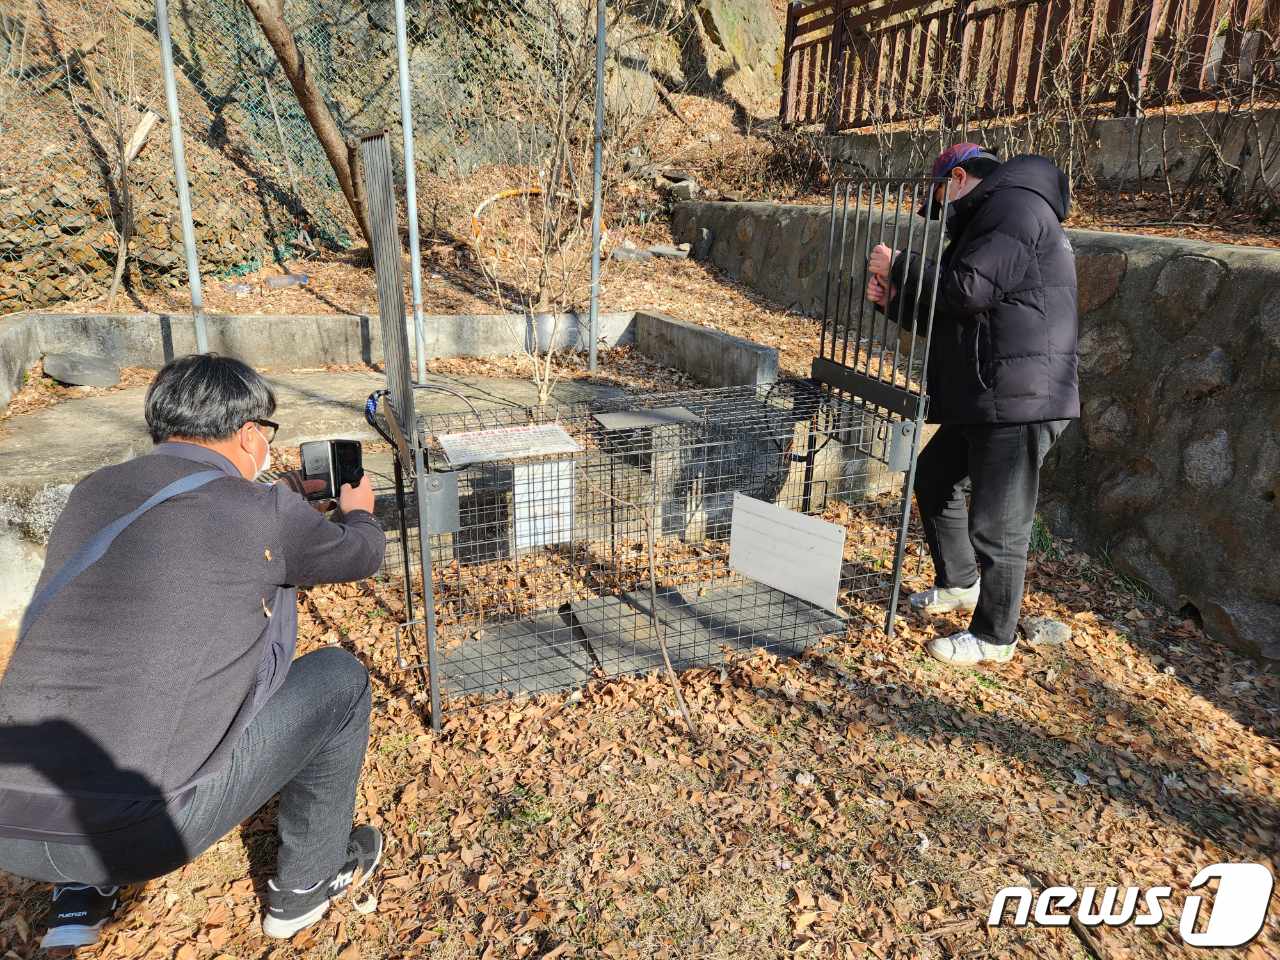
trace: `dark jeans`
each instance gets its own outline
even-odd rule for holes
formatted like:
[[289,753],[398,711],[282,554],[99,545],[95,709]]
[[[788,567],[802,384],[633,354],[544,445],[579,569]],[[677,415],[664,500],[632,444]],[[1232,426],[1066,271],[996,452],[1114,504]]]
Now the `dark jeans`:
[[[982,577],[980,597],[969,629],[973,634],[991,643],[1006,644],[1014,642],[1024,588],[1027,556],[1038,496],[1040,468],[1046,455],[1070,421],[1062,420],[1039,423],[1000,425],[942,425],[919,455],[914,488],[939,587],[969,587]],[[971,503],[966,505],[966,492],[971,493]]]
[[0,838],[0,868],[25,878],[53,883],[128,884],[159,877],[191,861],[279,793],[277,883],[284,888],[302,889],[335,875],[345,863],[357,785],[368,741],[372,694],[366,669],[350,654],[339,648],[328,648],[305,655],[293,663],[285,680],[248,725],[223,770],[197,785],[189,801],[172,812],[84,845]]

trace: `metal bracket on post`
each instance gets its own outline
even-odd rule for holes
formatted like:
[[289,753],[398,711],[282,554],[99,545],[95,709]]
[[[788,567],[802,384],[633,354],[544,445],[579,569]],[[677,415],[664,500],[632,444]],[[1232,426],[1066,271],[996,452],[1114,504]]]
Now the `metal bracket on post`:
[[461,529],[459,502],[459,490],[457,473],[451,472],[430,472],[424,479],[419,495],[426,498],[428,509],[427,514],[430,525],[428,532],[433,535],[458,533]]
[[916,424],[911,421],[903,421],[895,425],[888,439],[887,465],[889,470],[896,473],[905,472],[910,466],[912,453],[914,445]]

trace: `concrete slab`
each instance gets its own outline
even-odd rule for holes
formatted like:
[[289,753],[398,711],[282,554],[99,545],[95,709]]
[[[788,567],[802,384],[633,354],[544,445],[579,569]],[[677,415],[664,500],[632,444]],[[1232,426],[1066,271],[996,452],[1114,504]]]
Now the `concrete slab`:
[[532,619],[511,623],[486,625],[477,637],[471,637],[443,655],[443,672],[446,688],[455,695],[479,694],[506,691],[514,693],[533,693],[567,689],[582,685],[590,678],[593,667],[588,650],[567,619],[552,612]]
[[[663,667],[661,649],[652,627],[647,590],[616,597],[604,597],[575,603],[563,614],[550,612],[512,623],[487,624],[442,654],[442,670],[447,691],[456,695],[502,692],[533,693],[560,690],[582,685],[594,676],[649,672]],[[720,581],[661,591],[657,603],[673,667],[678,670],[719,662],[722,646],[742,651],[765,647],[783,656],[797,656],[825,635],[844,631],[841,619],[806,603],[756,583]]]
[[[741,651],[765,647],[783,656],[795,656],[827,634],[842,632],[845,626],[839,618],[798,599],[751,581],[735,582],[707,582],[658,591],[657,607],[672,664],[677,669],[717,662],[722,646]],[[598,598],[571,604],[571,616],[590,647],[595,664],[606,674],[645,672],[662,667],[661,649],[651,623],[649,591],[636,591],[617,597]]]
[[647,308],[636,312],[634,321],[636,350],[683,371],[707,386],[755,385],[772,383],[777,380],[779,368],[778,350],[711,328],[678,320],[656,310]]
[[[152,447],[144,421],[144,387],[68,401],[0,424],[0,521],[18,525],[15,511],[25,512],[30,502],[50,489],[70,486],[92,471],[143,454]],[[371,372],[295,373],[268,376],[279,401],[274,418],[282,425],[275,445],[292,447],[305,440],[338,437],[381,441],[364,421],[363,406],[368,394],[384,386],[384,376]],[[477,408],[503,403],[536,404],[536,388],[526,380],[432,376],[432,380],[465,395]],[[577,381],[561,381],[552,393],[556,402],[567,403],[620,394],[620,389]],[[464,405],[455,395],[422,389],[415,394],[419,411],[427,414],[456,410]],[[38,532],[24,529],[24,535],[39,542]],[[389,459],[379,471],[390,475]]]

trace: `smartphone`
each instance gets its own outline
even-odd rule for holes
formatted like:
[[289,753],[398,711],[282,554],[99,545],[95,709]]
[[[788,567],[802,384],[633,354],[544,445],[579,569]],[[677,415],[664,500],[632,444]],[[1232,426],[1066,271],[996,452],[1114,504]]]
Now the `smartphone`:
[[307,495],[308,500],[336,499],[343,484],[358,485],[363,477],[361,443],[355,440],[322,440],[306,442],[299,446],[302,473],[304,480],[322,480],[325,484],[324,488]]

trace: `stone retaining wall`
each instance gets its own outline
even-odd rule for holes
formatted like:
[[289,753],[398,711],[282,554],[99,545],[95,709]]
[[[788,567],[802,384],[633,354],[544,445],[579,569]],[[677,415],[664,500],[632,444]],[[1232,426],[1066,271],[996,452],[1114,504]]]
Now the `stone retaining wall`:
[[[1166,175],[1173,186],[1183,186],[1193,177],[1204,177],[1222,165],[1203,161],[1220,154],[1226,162],[1237,165],[1236,184],[1243,193],[1249,193],[1259,178],[1264,157],[1276,158],[1270,147],[1259,150],[1258,145],[1274,145],[1280,135],[1280,110],[1263,109],[1228,119],[1210,114],[1174,115],[1153,114],[1145,118],[1100,118],[1083,125],[1060,124],[1056,135],[1041,138],[1060,145],[1083,139],[1076,153],[1077,168],[1083,167],[1103,185],[1122,184],[1129,188],[1165,189]],[[875,170],[877,176],[915,176],[927,170],[945,145],[937,136],[923,137],[908,130],[888,133],[849,133],[819,137],[819,142],[837,170],[848,175]],[[969,139],[990,144],[1007,157],[1022,152],[1037,152],[1033,143],[1019,137],[1020,130],[998,120],[972,128]]]
[[[1244,651],[1280,660],[1280,251],[1110,233],[1069,231],[1077,256],[1080,291],[1082,420],[1068,431],[1048,459],[1040,510],[1053,529],[1091,550],[1106,553],[1121,571],[1141,579],[1172,608],[1194,608],[1210,634]],[[710,260],[774,300],[807,314],[819,313],[823,300],[829,215],[825,208],[764,204],[686,203],[677,208],[672,227],[677,241],[696,241],[702,228],[711,231]]]

